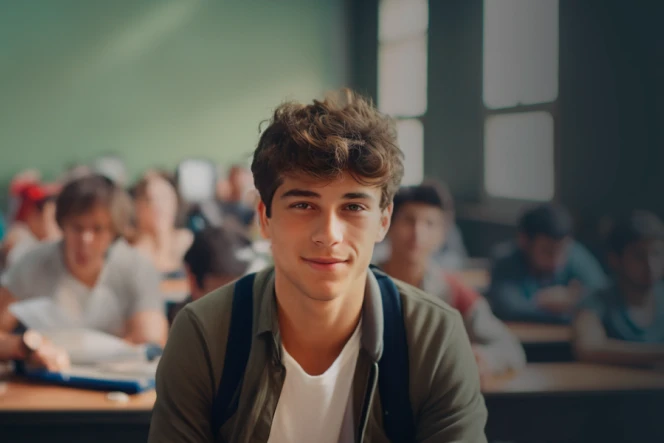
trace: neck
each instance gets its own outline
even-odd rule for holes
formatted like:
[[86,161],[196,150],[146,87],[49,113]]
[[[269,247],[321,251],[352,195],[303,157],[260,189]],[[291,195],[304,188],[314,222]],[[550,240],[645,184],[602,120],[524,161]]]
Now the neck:
[[86,286],[92,289],[95,285],[103,268],[103,265],[98,267],[90,267],[89,269],[85,269],[81,270],[72,265],[66,258],[65,263],[66,267],[71,275],[77,280]]
[[315,300],[302,293],[283,276],[276,273],[275,278],[275,287],[280,331],[283,345],[289,353],[309,375],[321,375],[332,365],[355,330],[360,320],[366,282],[366,275],[353,285],[347,293],[335,299],[327,301]]
[[426,267],[420,263],[404,260],[398,260],[393,254],[390,259],[381,266],[386,273],[392,277],[416,287],[420,287],[424,279],[424,276],[426,272]]

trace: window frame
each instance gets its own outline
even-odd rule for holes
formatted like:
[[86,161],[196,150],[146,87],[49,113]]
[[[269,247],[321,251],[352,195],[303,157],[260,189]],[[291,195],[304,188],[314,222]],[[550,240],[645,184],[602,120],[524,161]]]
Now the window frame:
[[[482,77],[480,100],[481,113],[482,117],[481,132],[480,179],[479,200],[489,207],[502,207],[501,213],[518,211],[526,204],[553,202],[559,199],[560,193],[560,117],[559,112],[560,92],[560,19],[558,25],[558,51],[557,72],[558,85],[556,98],[552,101],[528,104],[523,104],[502,108],[489,108],[484,101],[484,62],[482,62]],[[486,123],[489,118],[496,115],[512,115],[538,111],[548,112],[553,120],[553,139],[552,143],[553,155],[553,194],[550,200],[541,200],[517,198],[493,195],[487,190],[485,173],[486,163],[486,145],[485,141],[486,131]],[[484,41],[485,26],[483,13],[482,18],[482,41]],[[558,8],[560,11],[560,1],[558,1]],[[481,50],[484,51],[484,43]]]
[[[425,93],[426,105],[423,113],[415,115],[401,114],[388,114],[397,124],[402,121],[415,120],[419,121],[422,126],[422,141],[421,152],[422,164],[420,165],[422,173],[418,181],[421,182],[426,178],[425,168],[426,160],[426,118],[429,111],[429,82],[430,42],[429,34],[430,18],[429,15],[426,29],[420,34],[411,34],[398,39],[388,39],[384,41],[381,40],[380,23],[380,5],[383,0],[377,0],[378,26],[376,38],[377,44],[377,62],[376,83],[377,100],[378,108],[382,112],[380,104],[381,96],[381,70],[380,55],[382,47],[401,43],[419,38],[423,35],[426,45],[425,52],[426,56],[425,61],[425,74],[426,78]],[[406,152],[402,149],[404,153],[404,168],[408,162],[405,156]],[[428,14],[430,13],[429,0],[427,2]]]

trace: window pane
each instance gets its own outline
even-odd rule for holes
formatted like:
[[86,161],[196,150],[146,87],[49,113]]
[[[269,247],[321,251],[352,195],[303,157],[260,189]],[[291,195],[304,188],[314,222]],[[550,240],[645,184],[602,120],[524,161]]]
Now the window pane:
[[427,37],[425,33],[420,37],[397,43],[384,44],[379,47],[379,108],[387,114],[401,116],[418,116],[425,113],[427,105]]
[[531,200],[547,201],[554,197],[554,145],[553,118],[549,112],[539,112],[497,115],[487,118],[485,125],[484,172],[486,192],[494,196]]
[[525,104],[541,103],[554,101],[558,94],[558,0],[510,0],[492,1],[484,0],[484,102],[488,108],[502,108]]
[[397,123],[397,130],[399,147],[404,152],[404,177],[401,183],[406,186],[419,184],[423,181],[424,167],[424,161],[423,157],[424,153],[423,142],[424,144],[424,134],[422,122],[416,119],[410,119],[406,120],[399,120]]
[[410,37],[417,36],[426,32],[428,28],[428,0],[381,0],[379,7],[379,41],[383,42],[401,40]]

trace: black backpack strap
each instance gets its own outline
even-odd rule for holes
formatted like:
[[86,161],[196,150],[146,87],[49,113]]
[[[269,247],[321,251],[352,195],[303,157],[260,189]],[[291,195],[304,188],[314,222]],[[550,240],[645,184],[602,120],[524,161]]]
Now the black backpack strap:
[[381,271],[371,267],[380,287],[384,319],[383,350],[382,356],[379,362],[378,384],[383,414],[383,422],[386,434],[391,441],[397,443],[415,441],[415,425],[409,393],[409,364],[408,347],[403,317],[400,294],[392,279]]
[[217,394],[213,402],[211,420],[213,436],[215,440],[220,429],[229,418],[237,411],[243,378],[249,357],[252,341],[253,309],[253,286],[256,274],[250,274],[240,279],[235,283],[232,306],[232,310],[227,342],[223,371]]

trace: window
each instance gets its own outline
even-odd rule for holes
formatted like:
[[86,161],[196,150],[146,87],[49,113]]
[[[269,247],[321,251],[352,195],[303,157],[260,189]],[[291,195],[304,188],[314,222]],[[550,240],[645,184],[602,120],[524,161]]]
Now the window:
[[424,137],[422,120],[427,111],[427,76],[428,0],[380,0],[379,7],[378,101],[379,109],[397,119],[398,140],[405,157],[405,172],[403,185],[419,184],[423,179],[424,161]]
[[499,2],[484,0],[483,98],[485,111],[484,140],[484,185],[486,193],[492,196],[527,200],[546,201],[552,199],[555,193],[555,172],[554,165],[555,143],[555,105],[558,95],[558,0],[504,0]]

